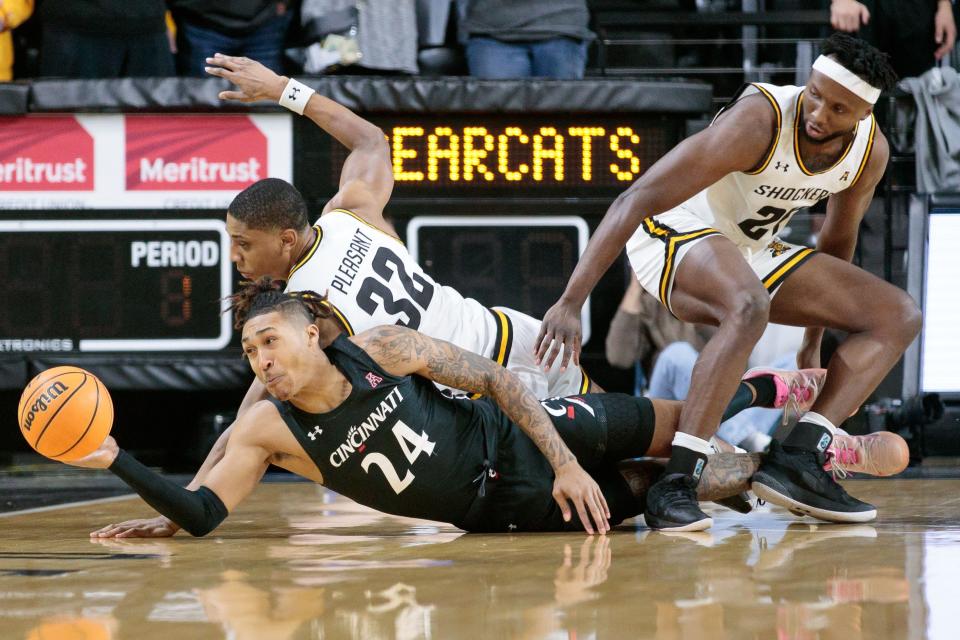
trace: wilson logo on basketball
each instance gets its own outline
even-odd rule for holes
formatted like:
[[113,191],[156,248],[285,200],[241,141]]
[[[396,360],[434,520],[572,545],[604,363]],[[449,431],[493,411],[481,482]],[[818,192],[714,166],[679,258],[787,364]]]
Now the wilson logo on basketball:
[[36,376],[27,386],[21,395],[17,410],[21,432],[31,447],[39,453],[49,458],[64,461],[76,460],[88,455],[101,446],[111,429],[113,420],[113,404],[107,389],[96,376],[80,368],[69,366],[62,366],[49,369]]
[[94,189],[94,150],[93,139],[74,116],[38,117],[0,117],[0,191],[89,191]]
[[126,186],[128,190],[234,190],[244,188],[266,176],[268,159],[267,139],[248,116],[240,115],[222,116],[129,116],[125,118],[126,142]]
[[68,390],[67,386],[58,380],[48,387],[35,401],[30,407],[27,414],[24,418],[23,423],[24,430],[29,431],[38,413],[46,411],[52,402],[63,393]]

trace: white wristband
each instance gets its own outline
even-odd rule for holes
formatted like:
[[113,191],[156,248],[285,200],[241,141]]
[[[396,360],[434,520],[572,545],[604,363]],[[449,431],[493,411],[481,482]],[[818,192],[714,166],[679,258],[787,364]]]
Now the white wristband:
[[315,92],[315,90],[294,79],[291,78],[284,89],[279,100],[280,105],[300,115],[302,115],[307,104],[310,98]]

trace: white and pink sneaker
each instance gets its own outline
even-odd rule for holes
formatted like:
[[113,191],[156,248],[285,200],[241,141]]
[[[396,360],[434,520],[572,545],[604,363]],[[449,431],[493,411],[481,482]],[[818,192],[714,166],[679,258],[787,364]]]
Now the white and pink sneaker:
[[822,368],[795,370],[784,370],[762,367],[756,367],[747,371],[742,379],[746,380],[762,376],[772,376],[776,389],[776,397],[773,408],[783,408],[785,421],[787,409],[792,410],[798,418],[812,406],[823,386],[826,376],[827,370]]
[[880,431],[861,436],[854,436],[843,434],[836,434],[826,452],[827,460],[824,469],[841,478],[845,478],[849,473],[854,472],[877,476],[887,476],[896,474],[904,470],[909,463],[909,449],[905,440],[897,434],[885,431]]

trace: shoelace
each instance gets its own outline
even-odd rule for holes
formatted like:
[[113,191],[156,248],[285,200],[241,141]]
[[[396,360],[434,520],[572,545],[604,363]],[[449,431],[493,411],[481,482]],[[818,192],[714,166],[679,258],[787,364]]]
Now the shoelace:
[[801,404],[811,397],[815,397],[818,393],[818,382],[816,378],[812,376],[802,376],[802,382],[793,382],[790,386],[787,399],[784,408],[782,420],[782,426],[788,425],[790,415],[792,412],[794,419],[799,420],[802,413]]
[[696,503],[697,502],[695,490],[685,483],[680,480],[675,482],[669,482],[667,487],[663,493],[663,499],[666,504],[670,506],[677,504],[679,502],[688,502],[692,500]]
[[859,455],[857,450],[843,447],[833,449],[830,461],[831,472],[835,480],[847,478],[851,472],[845,466],[859,464]]

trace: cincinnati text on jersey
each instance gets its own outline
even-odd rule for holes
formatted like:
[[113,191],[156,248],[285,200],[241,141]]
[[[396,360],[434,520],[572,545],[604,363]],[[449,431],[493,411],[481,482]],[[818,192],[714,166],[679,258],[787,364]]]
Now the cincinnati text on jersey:
[[797,188],[777,186],[763,184],[754,189],[755,194],[769,198],[790,201],[813,200],[818,201],[831,195],[829,190],[816,187],[802,188]]
[[365,448],[364,444],[372,432],[376,431],[378,427],[397,407],[403,398],[398,387],[394,387],[386,396],[377,409],[369,414],[367,418],[359,425],[350,426],[345,441],[330,454],[329,460],[333,467],[339,467],[347,461],[353,452],[362,452]]
[[361,229],[357,228],[339,265],[330,286],[346,295],[371,247],[372,238],[363,233]]

